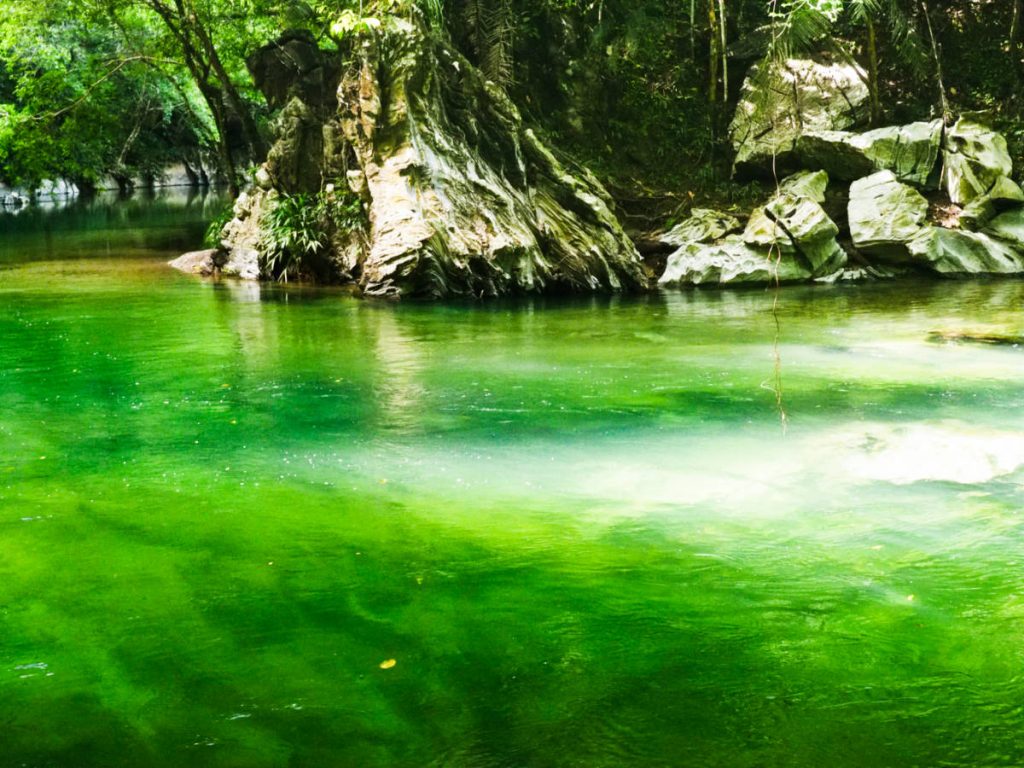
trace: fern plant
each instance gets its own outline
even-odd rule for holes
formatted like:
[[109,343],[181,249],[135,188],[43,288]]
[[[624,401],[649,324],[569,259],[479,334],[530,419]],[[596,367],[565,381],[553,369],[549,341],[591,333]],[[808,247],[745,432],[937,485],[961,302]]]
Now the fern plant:
[[259,249],[261,256],[260,273],[282,282],[303,278],[316,278],[324,273],[328,265],[326,257],[332,234],[352,232],[363,227],[365,222],[361,201],[352,193],[323,192],[316,194],[283,195],[278,199],[276,205],[262,217]]

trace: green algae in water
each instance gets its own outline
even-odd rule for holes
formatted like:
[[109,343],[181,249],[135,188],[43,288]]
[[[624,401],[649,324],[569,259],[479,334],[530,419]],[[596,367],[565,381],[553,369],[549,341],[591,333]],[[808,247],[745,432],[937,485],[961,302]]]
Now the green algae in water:
[[88,216],[34,241],[28,226],[0,251],[0,766],[620,766],[1019,765],[1024,737],[1024,605],[1021,470],[1024,465],[1024,354],[1014,348],[930,343],[928,333],[963,326],[1019,335],[1024,284],[1008,282],[791,289],[780,293],[782,384],[789,429],[781,431],[774,397],[772,296],[761,291],[675,294],[652,298],[392,306],[352,300],[334,291],[203,282],[164,268],[178,244],[161,240],[175,218],[200,232],[204,212],[169,201],[122,233],[130,248]]

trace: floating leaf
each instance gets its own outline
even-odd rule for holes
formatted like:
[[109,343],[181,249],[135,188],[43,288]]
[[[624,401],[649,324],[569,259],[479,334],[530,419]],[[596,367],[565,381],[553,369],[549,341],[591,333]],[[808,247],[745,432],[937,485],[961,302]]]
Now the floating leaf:
[[386,670],[395,667],[397,661],[392,658],[381,662],[378,668]]

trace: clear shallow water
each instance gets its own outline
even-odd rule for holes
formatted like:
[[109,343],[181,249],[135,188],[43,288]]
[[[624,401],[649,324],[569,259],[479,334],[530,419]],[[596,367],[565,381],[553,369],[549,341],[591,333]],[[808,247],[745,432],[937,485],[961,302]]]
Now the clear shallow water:
[[[0,217],[0,766],[1016,766],[1024,762],[1024,349],[928,342],[932,331],[965,330],[1021,334],[1024,282],[939,283],[783,290],[777,346],[770,294],[760,291],[679,294],[629,299],[398,306],[353,300],[333,291],[206,282],[172,272],[162,262],[195,243],[214,202],[165,199],[152,204],[63,211],[29,225]],[[777,348],[788,430],[782,431],[773,391]]]

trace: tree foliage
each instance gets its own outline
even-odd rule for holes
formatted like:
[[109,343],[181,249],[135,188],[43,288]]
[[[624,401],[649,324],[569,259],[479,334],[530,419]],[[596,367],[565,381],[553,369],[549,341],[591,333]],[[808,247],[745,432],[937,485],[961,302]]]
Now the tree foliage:
[[266,151],[268,108],[254,87],[244,62],[247,55],[289,27],[307,27],[325,46],[344,49],[346,35],[388,13],[419,14],[511,95],[528,119],[607,174],[692,182],[729,168],[727,125],[747,68],[760,59],[824,52],[858,61],[866,72],[875,122],[899,121],[952,111],[988,109],[1012,139],[1023,134],[1022,0],[50,0],[7,0],[0,21],[0,180],[30,186],[45,178],[69,178],[86,187],[103,177],[125,179],[152,174],[173,160],[210,167],[231,183]]

